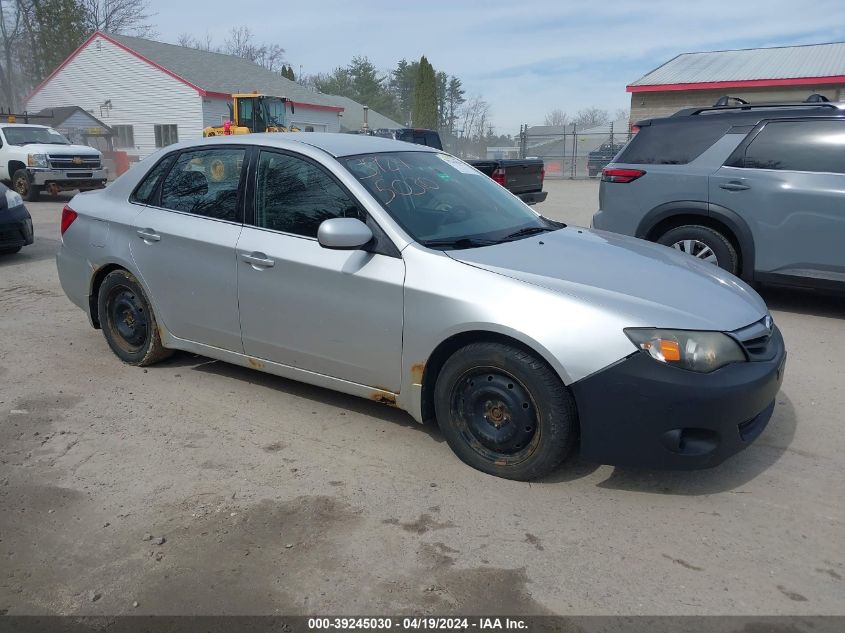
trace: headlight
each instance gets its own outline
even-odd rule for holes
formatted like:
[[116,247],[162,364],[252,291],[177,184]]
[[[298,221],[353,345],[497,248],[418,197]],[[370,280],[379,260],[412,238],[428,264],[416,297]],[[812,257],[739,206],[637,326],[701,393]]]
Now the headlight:
[[44,168],[49,167],[46,154],[28,154],[28,166],[33,167],[42,167]]
[[625,333],[636,346],[656,360],[677,367],[698,372],[707,373],[734,362],[744,362],[748,359],[736,340],[720,332],[669,330],[646,328],[625,328]]
[[10,209],[16,207],[23,204],[23,200],[21,196],[16,192],[10,189],[5,192],[6,206]]

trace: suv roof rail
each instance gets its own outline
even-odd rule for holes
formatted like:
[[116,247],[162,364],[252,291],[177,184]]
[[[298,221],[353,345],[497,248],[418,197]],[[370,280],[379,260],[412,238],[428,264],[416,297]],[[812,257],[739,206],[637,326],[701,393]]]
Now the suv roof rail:
[[[798,102],[772,102],[748,103],[739,98],[726,96],[719,99],[714,106],[686,108],[678,111],[671,117],[697,116],[701,114],[725,111],[730,112],[746,112],[757,109],[825,108],[840,110],[839,106],[822,95],[813,94],[804,101]],[[741,102],[735,105],[728,104],[728,100],[736,100]]]
[[826,103],[831,100],[825,96],[818,93],[813,93],[807,97],[804,101],[806,103]]
[[738,104],[747,105],[748,101],[738,97],[734,97],[726,95],[721,97],[715,102],[713,107],[727,106],[734,102]]

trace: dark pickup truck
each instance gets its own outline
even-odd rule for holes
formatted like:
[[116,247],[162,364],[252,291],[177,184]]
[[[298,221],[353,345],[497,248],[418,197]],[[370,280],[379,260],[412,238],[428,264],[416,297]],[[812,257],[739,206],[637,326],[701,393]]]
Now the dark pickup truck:
[[[543,202],[547,196],[547,192],[542,191],[545,173],[543,160],[536,158],[531,159],[490,159],[468,160],[466,162],[490,177],[529,204]],[[372,135],[404,141],[436,148],[442,150],[442,144],[438,131],[416,128],[401,128],[397,129],[378,129],[371,131]]]
[[595,177],[601,174],[603,169],[616,155],[622,148],[625,143],[609,143],[604,143],[597,149],[589,153],[587,165],[589,178]]

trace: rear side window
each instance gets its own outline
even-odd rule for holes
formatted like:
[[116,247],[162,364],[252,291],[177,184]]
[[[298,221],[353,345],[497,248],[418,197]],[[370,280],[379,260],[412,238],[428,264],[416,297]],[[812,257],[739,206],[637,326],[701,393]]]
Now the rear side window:
[[223,148],[189,151],[181,153],[163,182],[161,194],[161,206],[168,209],[190,213],[215,219],[238,221],[238,191],[245,153],[245,149]]
[[157,163],[147,174],[136,189],[130,200],[143,204],[155,205],[157,201],[157,197],[158,185],[163,175],[167,173],[175,158],[175,155],[169,155]]
[[744,156],[738,161],[732,161],[734,166],[747,168],[836,173],[845,174],[845,121],[819,120],[815,121],[774,121],[767,123],[747,147]]
[[642,127],[629,143],[618,158],[617,162],[631,164],[686,164],[694,160],[721,138],[731,127],[729,123],[712,118],[696,119],[688,116],[677,123],[653,124]]

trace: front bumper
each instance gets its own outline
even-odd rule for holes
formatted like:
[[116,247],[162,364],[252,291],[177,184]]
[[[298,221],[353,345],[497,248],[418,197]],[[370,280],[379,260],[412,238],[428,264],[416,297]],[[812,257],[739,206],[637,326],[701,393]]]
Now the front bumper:
[[546,200],[548,193],[549,192],[542,191],[538,192],[531,192],[518,194],[518,196],[521,200],[527,204],[531,205],[535,204],[540,203]]
[[665,365],[638,351],[625,359],[572,385],[581,424],[581,454],[585,459],[607,464],[648,468],[684,470],[713,467],[750,445],[764,430],[773,412],[776,395],[782,383],[786,353],[780,332],[774,327],[771,343],[774,352],[770,360],[735,363],[708,374],[697,373]]
[[30,172],[33,185],[41,187],[53,184],[58,188],[64,190],[84,188],[85,189],[100,188],[105,186],[107,179],[107,170],[103,169],[90,170],[80,169],[67,170],[63,169],[31,169]]
[[13,248],[32,244],[34,240],[34,231],[32,221],[29,213],[24,205],[18,205],[17,207],[9,208],[0,210],[0,249]]

